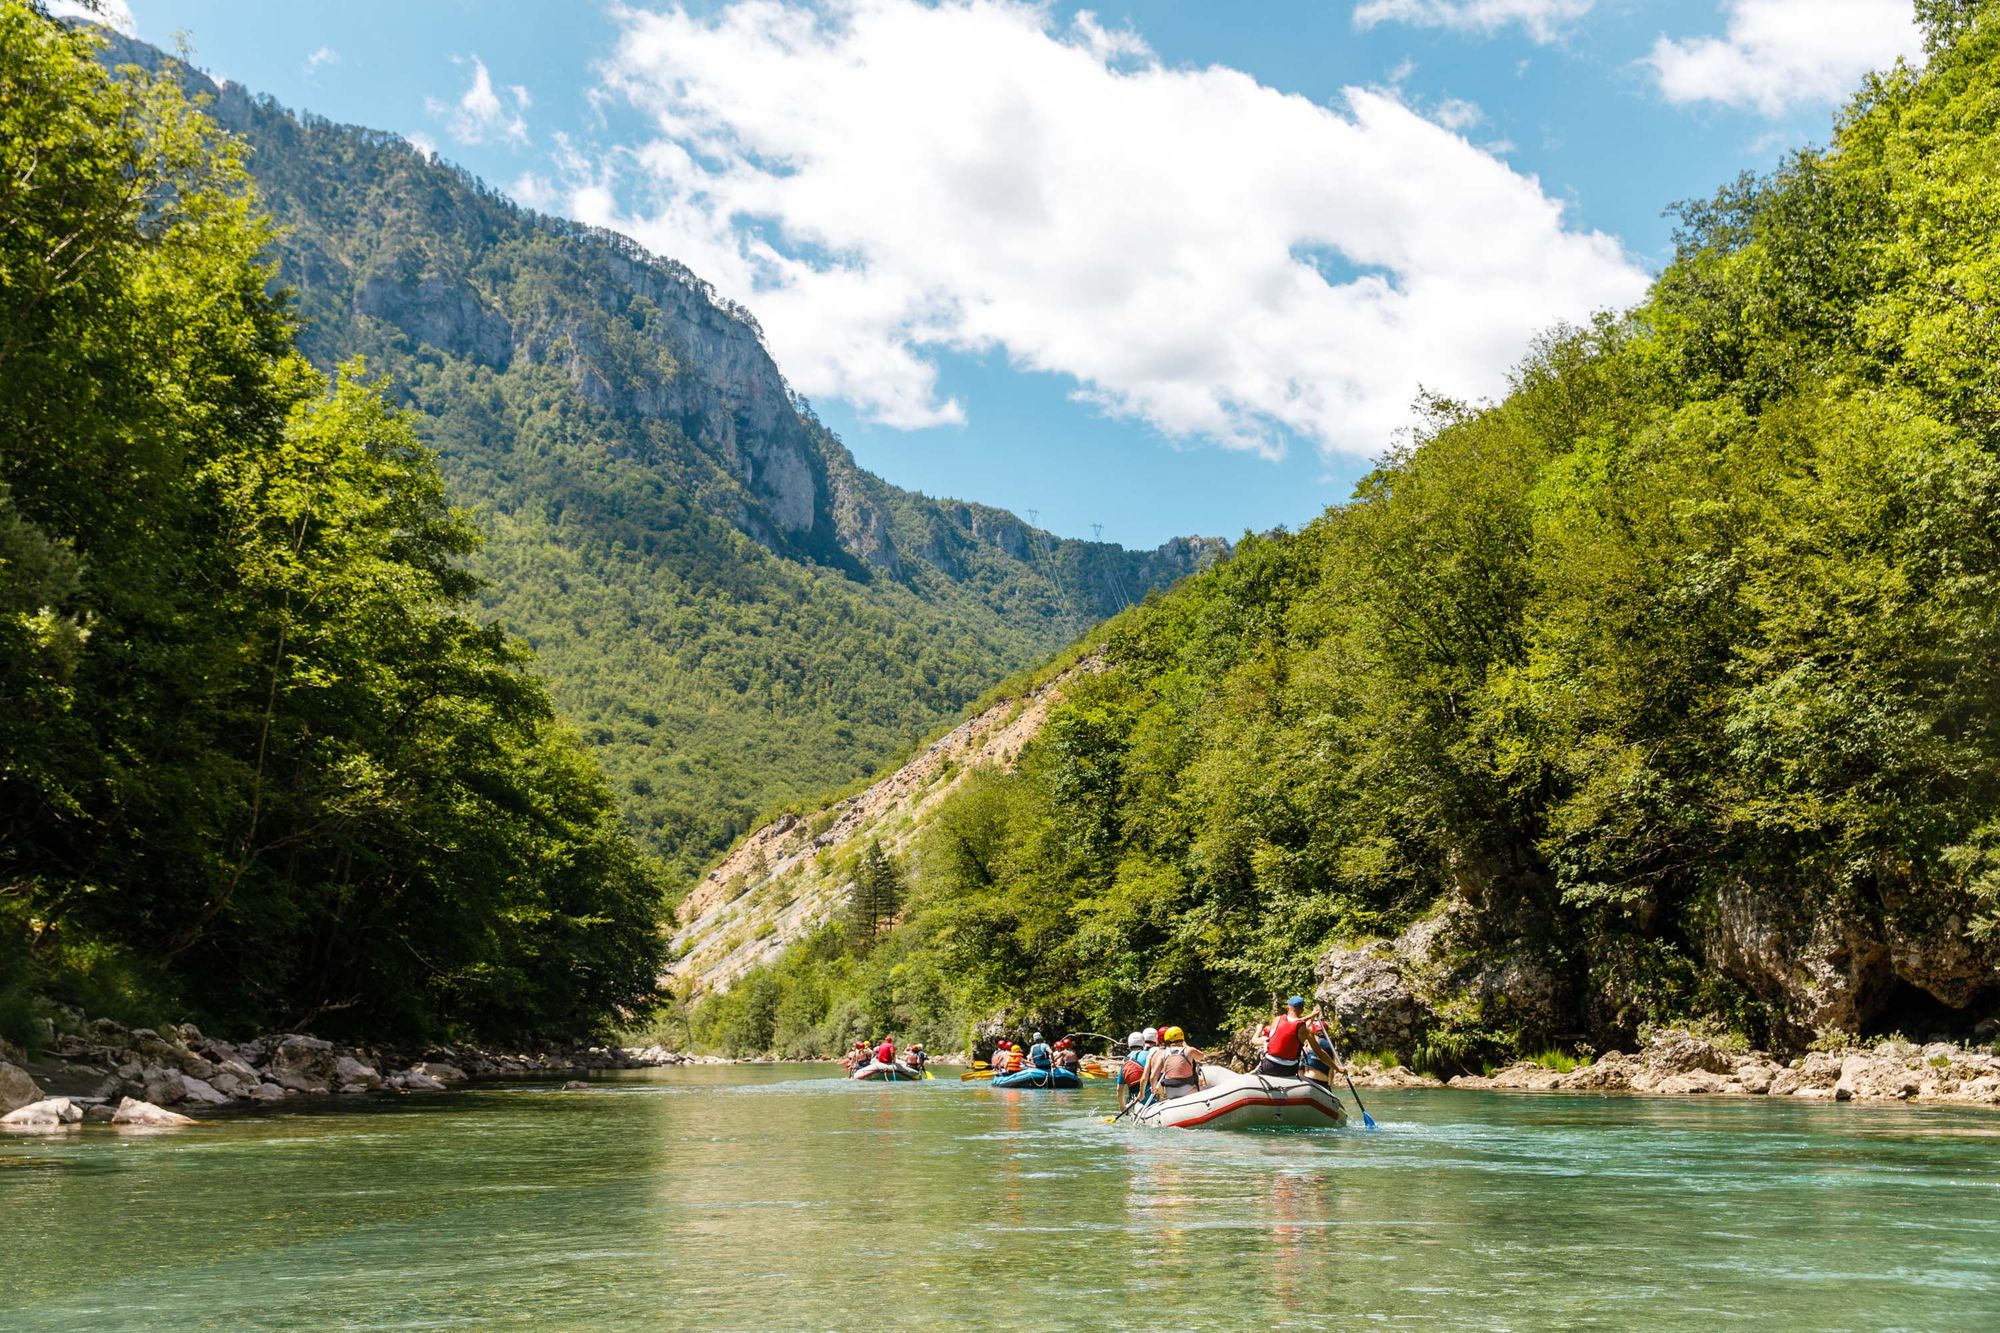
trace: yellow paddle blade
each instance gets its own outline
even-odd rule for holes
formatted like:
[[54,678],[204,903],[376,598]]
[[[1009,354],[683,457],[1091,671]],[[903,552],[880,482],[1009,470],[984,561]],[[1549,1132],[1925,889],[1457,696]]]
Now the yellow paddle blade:
[[984,1080],[989,1079],[993,1076],[991,1069],[970,1071],[959,1075],[960,1081]]

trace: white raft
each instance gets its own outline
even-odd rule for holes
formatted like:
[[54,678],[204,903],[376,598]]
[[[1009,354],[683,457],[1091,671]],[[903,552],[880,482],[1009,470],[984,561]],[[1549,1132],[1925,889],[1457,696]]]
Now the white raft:
[[868,1064],[854,1071],[850,1077],[855,1080],[908,1081],[918,1081],[925,1078],[925,1073],[898,1060],[888,1064],[872,1060]]
[[1228,1129],[1340,1127],[1346,1123],[1345,1111],[1336,1095],[1316,1081],[1203,1068],[1201,1089],[1174,1099],[1155,1102],[1135,1112],[1132,1118],[1142,1125],[1166,1127]]

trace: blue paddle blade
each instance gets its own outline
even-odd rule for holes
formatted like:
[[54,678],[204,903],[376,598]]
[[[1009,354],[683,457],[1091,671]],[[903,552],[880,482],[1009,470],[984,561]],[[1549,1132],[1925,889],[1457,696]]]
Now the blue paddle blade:
[[1379,1128],[1371,1115],[1364,1110],[1362,1112],[1362,1116],[1365,1127],[1372,1129]]

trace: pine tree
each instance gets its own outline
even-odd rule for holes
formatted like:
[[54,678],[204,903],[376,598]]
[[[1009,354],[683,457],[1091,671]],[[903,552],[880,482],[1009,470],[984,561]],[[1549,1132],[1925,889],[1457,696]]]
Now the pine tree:
[[871,839],[860,860],[850,894],[848,936],[858,947],[866,949],[901,908],[903,879],[900,869],[883,851],[878,841]]

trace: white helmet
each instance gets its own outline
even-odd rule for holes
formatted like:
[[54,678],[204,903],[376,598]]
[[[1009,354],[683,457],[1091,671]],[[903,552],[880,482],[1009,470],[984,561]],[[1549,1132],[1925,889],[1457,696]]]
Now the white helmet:
[[1158,1028],[1149,1026],[1144,1031],[1142,1035],[1143,1041],[1149,1045],[1157,1045],[1160,1039]]
[[1039,1042],[1043,1040],[1043,1034],[1038,1031],[1033,1034],[1033,1040]]
[[1140,1047],[1144,1041],[1144,1036],[1143,1032],[1137,1031],[1133,1031],[1129,1035],[1125,1043],[1129,1049]]

